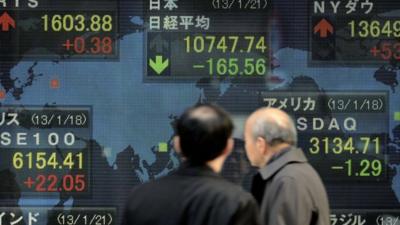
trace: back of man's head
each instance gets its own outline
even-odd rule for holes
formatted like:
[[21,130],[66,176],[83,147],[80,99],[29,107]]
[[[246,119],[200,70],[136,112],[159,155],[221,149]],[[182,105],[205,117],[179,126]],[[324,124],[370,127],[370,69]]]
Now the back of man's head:
[[200,104],[186,110],[177,121],[176,128],[176,132],[179,139],[180,150],[182,155],[191,163],[202,164],[214,159],[223,154],[224,149],[227,145],[228,139],[231,137],[233,129],[233,123],[228,114],[218,106],[210,104]]

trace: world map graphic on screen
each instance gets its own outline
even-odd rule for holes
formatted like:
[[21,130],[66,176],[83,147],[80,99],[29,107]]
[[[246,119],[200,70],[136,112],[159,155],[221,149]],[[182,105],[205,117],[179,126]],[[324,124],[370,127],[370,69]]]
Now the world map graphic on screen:
[[173,149],[174,123],[185,109],[198,103],[215,103],[226,109],[233,117],[235,124],[235,147],[222,172],[227,179],[248,189],[256,170],[250,166],[244,151],[243,126],[247,116],[256,109],[265,106],[278,107],[288,112],[294,118],[299,134],[299,144],[322,178],[327,189],[332,210],[331,221],[332,225],[351,224],[398,224],[400,200],[400,92],[399,84],[400,58],[400,2],[389,0],[332,1],[316,0],[103,0],[44,0],[0,1],[0,179],[0,219],[3,224],[96,224],[119,224],[126,197],[133,186],[170,174],[182,162]]

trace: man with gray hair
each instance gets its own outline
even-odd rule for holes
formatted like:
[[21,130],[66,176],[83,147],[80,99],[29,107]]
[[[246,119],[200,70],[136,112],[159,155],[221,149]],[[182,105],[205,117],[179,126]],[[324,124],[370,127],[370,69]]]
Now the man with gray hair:
[[262,108],[253,113],[246,122],[245,127],[245,143],[246,153],[252,165],[259,168],[259,172],[254,178],[252,188],[252,193],[260,205],[262,222],[266,225],[329,225],[330,221],[330,216],[328,200],[325,188],[318,174],[308,162],[302,150],[296,147],[297,143],[297,134],[294,122],[286,113],[278,109],[270,108]]

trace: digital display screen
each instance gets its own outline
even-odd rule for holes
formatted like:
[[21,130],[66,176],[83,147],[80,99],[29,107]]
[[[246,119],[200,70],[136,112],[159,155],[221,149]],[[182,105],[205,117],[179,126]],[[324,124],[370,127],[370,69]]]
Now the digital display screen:
[[235,146],[221,173],[225,178],[249,190],[252,176],[258,171],[250,165],[244,150],[243,125],[250,113],[261,107],[275,107],[286,111],[294,120],[298,133],[299,145],[324,182],[329,197],[332,225],[358,224],[399,225],[400,209],[400,1],[388,0],[136,0],[0,0],[0,224],[33,225],[119,225],[127,196],[134,186],[169,174],[179,167],[181,160],[173,148],[174,123],[185,109],[198,103],[217,103],[233,116]]

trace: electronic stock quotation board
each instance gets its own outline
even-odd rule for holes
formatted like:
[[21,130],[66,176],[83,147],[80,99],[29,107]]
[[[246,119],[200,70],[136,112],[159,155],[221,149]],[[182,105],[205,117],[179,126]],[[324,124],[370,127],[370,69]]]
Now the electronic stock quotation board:
[[248,189],[254,171],[243,152],[243,124],[249,114],[260,107],[277,107],[289,113],[293,118],[299,133],[299,145],[322,178],[327,189],[332,209],[331,225],[400,225],[400,71],[400,1],[391,0],[73,0],[0,0],[0,224],[25,225],[119,225],[124,202],[132,186],[170,174],[181,162],[172,147],[173,128],[175,121],[184,109],[197,103],[217,103],[232,114],[235,124],[235,148],[222,171],[224,177]]

